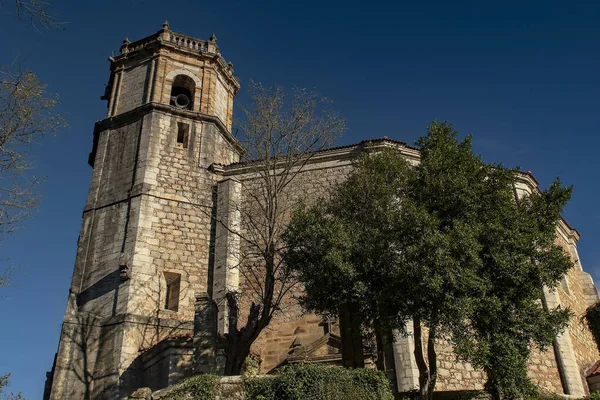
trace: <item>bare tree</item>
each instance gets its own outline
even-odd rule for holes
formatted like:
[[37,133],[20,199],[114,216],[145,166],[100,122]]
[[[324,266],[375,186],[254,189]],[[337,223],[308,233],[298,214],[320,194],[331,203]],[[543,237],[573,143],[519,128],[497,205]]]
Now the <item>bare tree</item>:
[[15,394],[11,392],[12,393],[4,393],[4,389],[8,386],[10,385],[9,379],[10,375],[11,374],[5,374],[7,375],[0,376],[0,399],[5,400],[25,400],[25,398],[19,393]]
[[[19,227],[35,208],[39,200],[33,190],[39,179],[24,174],[30,168],[26,157],[29,144],[36,142],[43,135],[56,132],[61,126],[66,126],[65,120],[51,112],[59,99],[45,93],[45,86],[41,84],[33,72],[22,72],[20,66],[15,73],[12,68],[0,65],[0,241],[8,233]],[[14,15],[17,20],[28,20],[37,31],[37,22],[47,29],[57,28],[63,24],[50,9],[50,3],[40,0],[14,0]],[[14,267],[9,265],[0,274],[0,287],[11,286],[10,277]],[[0,11],[10,15],[11,13],[5,6],[4,1],[0,0]]]
[[[235,267],[240,273],[241,289],[227,292],[228,332],[222,337],[226,351],[225,375],[239,374],[252,345],[263,329],[267,327],[276,313],[280,312],[297,283],[296,279],[282,263],[282,253],[284,246],[281,236],[299,194],[294,184],[316,152],[330,146],[345,129],[345,120],[330,110],[328,100],[304,89],[295,89],[287,94],[280,86],[271,90],[253,82],[251,86],[252,100],[250,107],[241,107],[243,117],[238,138],[246,150],[244,160],[250,171],[246,178],[241,180],[243,201],[231,205],[240,215],[239,229],[231,230],[240,240],[239,261]],[[247,317],[245,324],[239,327],[240,317]]]
[[[8,69],[0,67],[0,240],[21,226],[38,204],[39,198],[35,191],[36,185],[41,181],[29,173],[30,168],[29,153],[31,146],[39,141],[43,136],[56,133],[58,129],[66,125],[64,118],[52,112],[59,101],[56,96],[47,93],[45,85],[41,84],[33,72],[22,72],[19,67],[15,73]],[[0,279],[0,287],[8,284],[8,274],[4,274]]]

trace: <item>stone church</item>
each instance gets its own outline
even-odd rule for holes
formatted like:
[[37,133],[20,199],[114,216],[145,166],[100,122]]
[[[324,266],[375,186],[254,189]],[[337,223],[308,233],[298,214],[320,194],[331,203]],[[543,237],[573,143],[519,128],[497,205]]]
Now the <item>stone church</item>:
[[[222,57],[215,36],[202,40],[176,33],[165,23],[158,32],[134,42],[124,39],[119,54],[110,58],[110,79],[102,99],[107,101],[108,114],[95,124],[89,163],[93,170],[78,243],[75,265],[57,352],[52,370],[47,375],[45,399],[125,399],[138,387],[163,388],[195,372],[218,372],[223,360],[215,334],[228,331],[222,305],[227,291],[241,285],[231,257],[239,243],[232,231],[238,217],[230,204],[244,196],[245,182],[252,179],[251,167],[240,160],[243,150],[231,132],[233,101],[240,86],[231,64]],[[529,375],[542,388],[557,393],[581,396],[588,392],[587,376],[600,356],[590,333],[578,317],[599,298],[591,276],[583,271],[577,252],[578,232],[563,221],[557,227],[556,239],[571,256],[575,265],[556,291],[545,290],[545,301],[551,308],[559,304],[570,307],[576,315],[567,330],[557,338],[552,349],[532,356]],[[341,359],[339,327],[314,315],[297,312],[275,319],[257,340],[252,351],[262,359],[260,373],[266,373],[280,365],[306,361],[339,364]],[[296,184],[298,191],[315,198],[346,176],[353,161],[367,146],[363,143],[319,151],[304,168]],[[386,370],[397,392],[411,391],[418,387],[418,374],[413,355],[414,342],[410,334],[389,343]],[[449,346],[440,345],[438,390],[447,392],[482,389],[483,373],[455,359]],[[419,150],[395,140],[385,138],[368,141],[372,147],[393,147],[413,162],[418,162]],[[521,195],[537,189],[537,182],[529,172],[520,175],[518,191]]]

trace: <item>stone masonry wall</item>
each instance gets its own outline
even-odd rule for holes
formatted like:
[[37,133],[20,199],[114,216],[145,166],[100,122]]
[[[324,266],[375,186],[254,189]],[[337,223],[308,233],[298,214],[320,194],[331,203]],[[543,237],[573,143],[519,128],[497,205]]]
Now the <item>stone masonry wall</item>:
[[[128,190],[132,187],[135,168],[135,151],[142,121],[135,120],[128,124],[98,132],[98,142],[94,169],[87,201],[85,206],[72,283],[60,341],[51,398],[55,399],[83,397],[85,393],[93,390],[101,396],[116,395],[118,377],[113,366],[119,364],[113,359],[118,358],[121,345],[121,336],[113,317],[125,311],[125,298],[119,270],[121,249],[131,244],[131,237],[126,236],[127,221],[133,214],[127,200]],[[112,318],[113,322],[105,323]]]
[[233,100],[239,86],[230,75],[230,71],[225,73],[219,63],[211,56],[205,57],[195,53],[184,52],[166,47],[143,52],[115,64],[112,80],[113,84],[109,89],[109,116],[121,114],[132,110],[148,102],[170,103],[172,83],[177,75],[184,75],[192,79],[195,87],[192,96],[192,110],[218,117],[229,131],[232,126]]
[[121,80],[118,90],[118,103],[114,110],[114,114],[120,114],[132,110],[145,103],[146,95],[148,89],[150,76],[150,60],[147,60],[141,64],[136,63],[130,67],[126,68],[122,71]]
[[[438,340],[436,347],[438,363],[438,378],[435,390],[444,391],[471,390],[482,390],[486,377],[484,370],[476,369],[469,363],[458,360],[452,349],[452,346],[446,341],[442,340]],[[555,393],[563,393],[563,390],[558,369],[554,355],[554,351],[551,346],[549,349],[543,352],[534,349],[531,355],[528,366],[528,374],[534,384],[538,385],[541,389]],[[422,337],[427,338],[428,330],[424,328]],[[424,342],[424,351],[426,354],[427,344],[426,339]]]
[[[210,154],[215,147],[225,148],[222,137],[212,125],[156,113],[147,127],[148,138],[147,153],[143,155],[145,165],[144,182],[144,196],[141,206],[141,218],[137,226],[137,244],[134,259],[139,266],[134,273],[133,285],[137,293],[131,297],[127,311],[143,315],[154,315],[158,312],[160,318],[171,318],[192,321],[194,316],[194,293],[208,291],[208,272],[213,188],[216,183],[216,176],[205,168],[205,163],[229,161],[234,157],[230,150],[230,154],[218,153]],[[160,310],[160,304],[164,298],[164,271],[182,274],[179,310],[176,314],[166,310]],[[189,143],[186,148],[176,140],[178,122],[190,123]]]
[[[205,293],[209,290],[209,267],[211,243],[211,222],[213,191],[217,177],[207,169],[206,164],[235,161],[237,156],[214,125],[158,112],[148,115],[145,124],[140,157],[143,173],[140,177],[142,195],[139,201],[139,216],[134,227],[135,245],[133,253],[129,255],[131,262],[131,278],[128,288],[127,313],[153,319],[144,323],[133,324],[124,332],[121,365],[128,368],[133,365],[141,353],[165,339],[183,335],[191,336],[196,294]],[[178,311],[165,310],[166,285],[165,272],[179,274],[181,279]],[[177,122],[189,123],[190,127],[187,147],[177,141]],[[133,381],[128,388],[136,389]]]
[[152,88],[152,101],[170,104],[170,92],[173,79],[176,75],[182,73],[192,77],[196,80],[196,91],[194,98],[193,110],[208,114],[217,116],[230,131],[231,131],[233,107],[233,100],[236,89],[231,83],[221,77],[211,60],[200,60],[187,54],[161,49],[155,71],[156,76]]
[[[303,345],[310,344],[323,336],[322,318],[313,314],[306,314],[292,298],[300,294],[301,288],[297,287],[282,303],[283,310],[275,316],[267,329],[263,331],[252,347],[252,352],[262,357],[261,372],[266,373],[284,361],[291,349],[292,344],[296,338],[300,339]],[[330,188],[344,180],[351,168],[351,160],[337,160],[311,164],[295,177],[289,191],[282,195],[279,211],[285,221],[290,216],[296,201],[302,200],[309,204],[320,197],[326,197]],[[242,184],[242,192],[246,193],[251,190],[255,190],[260,183],[250,175],[238,177]],[[242,295],[242,301],[240,325],[246,322],[250,298]],[[249,283],[244,279],[244,266],[239,276],[241,293],[252,293]],[[241,240],[241,255],[248,254],[247,243]],[[248,235],[248,231],[242,228],[242,235]],[[248,263],[252,260],[243,260]]]
[[230,117],[229,113],[231,112],[232,106],[229,101],[229,91],[227,84],[221,79],[217,77],[215,83],[214,103],[215,105],[215,113],[224,123],[228,123],[230,121]]
[[121,303],[122,298],[116,298],[116,290],[120,283],[119,276],[119,257],[123,244],[126,239],[125,230],[128,211],[127,192],[131,188],[134,173],[135,153],[141,121],[139,120],[131,124],[102,132],[99,136],[95,167],[84,212],[82,230],[80,235],[73,281],[71,291],[78,294],[79,311],[86,311],[105,316],[115,315]]
[[[84,218],[73,282],[72,293],[81,293],[69,305],[74,319],[84,311],[99,316],[110,317],[120,315],[131,316],[111,327],[112,336],[98,334],[87,341],[86,359],[102,378],[103,391],[115,390],[126,393],[134,389],[140,378],[140,354],[166,338],[193,335],[195,294],[208,292],[210,240],[213,188],[218,177],[207,169],[211,163],[232,163],[238,157],[230,144],[213,124],[155,112],[120,127],[99,132],[94,171]],[[177,312],[164,309],[165,285],[164,271],[181,274],[179,308]],[[82,357],[76,355],[74,338],[63,337],[64,346],[57,364],[64,362],[65,369]],[[177,141],[177,122],[190,123],[190,131],[187,148]],[[85,389],[85,385],[74,380],[69,392],[73,395]],[[120,266],[127,267],[128,278],[122,280]],[[55,398],[63,396],[57,386]],[[103,326],[106,322],[96,321],[97,326]],[[81,332],[81,328],[73,328],[73,332]]]
[[565,307],[569,307],[574,314],[570,321],[569,328],[569,333],[575,354],[576,359],[584,388],[587,388],[587,383],[585,379],[586,373],[593,364],[600,359],[600,354],[591,333],[587,327],[586,323],[579,318],[586,310],[591,305],[598,301],[598,295],[591,276],[582,270],[581,265],[574,242],[570,243],[565,237],[559,235],[556,242],[563,247],[571,257],[575,267],[570,270],[560,286],[557,289],[561,303]]

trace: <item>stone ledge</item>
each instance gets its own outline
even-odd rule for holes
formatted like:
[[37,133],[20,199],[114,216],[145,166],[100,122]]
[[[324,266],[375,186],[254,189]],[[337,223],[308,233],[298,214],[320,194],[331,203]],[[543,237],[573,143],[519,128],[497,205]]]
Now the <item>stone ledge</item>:
[[[180,329],[193,331],[194,327],[194,323],[193,320],[185,321],[175,320],[160,318],[148,317],[135,314],[128,314],[121,314],[105,318],[99,317],[94,317],[94,322],[91,326],[103,327],[125,323],[129,323],[149,325],[156,325],[160,327],[175,327]],[[77,313],[74,315],[65,316],[63,322],[66,323],[79,325],[82,322],[76,317],[87,315],[87,313]]]

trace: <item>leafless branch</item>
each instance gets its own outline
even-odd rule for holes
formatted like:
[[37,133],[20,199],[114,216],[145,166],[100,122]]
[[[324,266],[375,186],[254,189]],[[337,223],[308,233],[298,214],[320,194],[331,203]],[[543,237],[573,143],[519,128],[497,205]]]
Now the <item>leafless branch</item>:
[[[283,244],[280,237],[286,225],[293,206],[302,195],[294,183],[315,154],[333,143],[345,128],[345,121],[328,108],[329,102],[313,92],[302,89],[295,89],[288,93],[279,87],[271,89],[251,83],[252,103],[249,107],[241,107],[243,118],[239,131],[238,139],[246,150],[245,161],[252,167],[249,175],[241,179],[243,198],[240,204],[231,204],[232,208],[239,212],[241,221],[239,226],[229,232],[239,236],[241,244],[239,263],[236,267],[239,271],[241,287],[236,293],[234,304],[229,300],[229,307],[234,306],[236,327],[230,325],[226,343],[227,351],[226,373],[239,373],[240,358],[244,360],[250,347],[262,330],[266,328],[276,314],[287,307],[285,302],[294,299],[291,294],[298,283],[294,275],[282,265]],[[237,327],[239,311],[247,310],[247,319],[244,326]]]
[[45,86],[41,84],[34,73],[21,71],[18,66],[15,71],[0,66],[0,240],[7,234],[20,227],[37,206],[39,198],[35,190],[41,179],[30,174],[29,153],[32,145],[39,143],[42,137],[54,134],[66,124],[62,117],[54,113],[54,108],[58,103],[58,98],[47,93]]
[[[49,30],[55,28],[60,28],[66,23],[60,21],[57,14],[51,10],[51,4],[41,0],[15,0],[15,15],[18,20],[28,20],[37,31],[37,23]],[[0,8],[2,5],[0,2]]]

